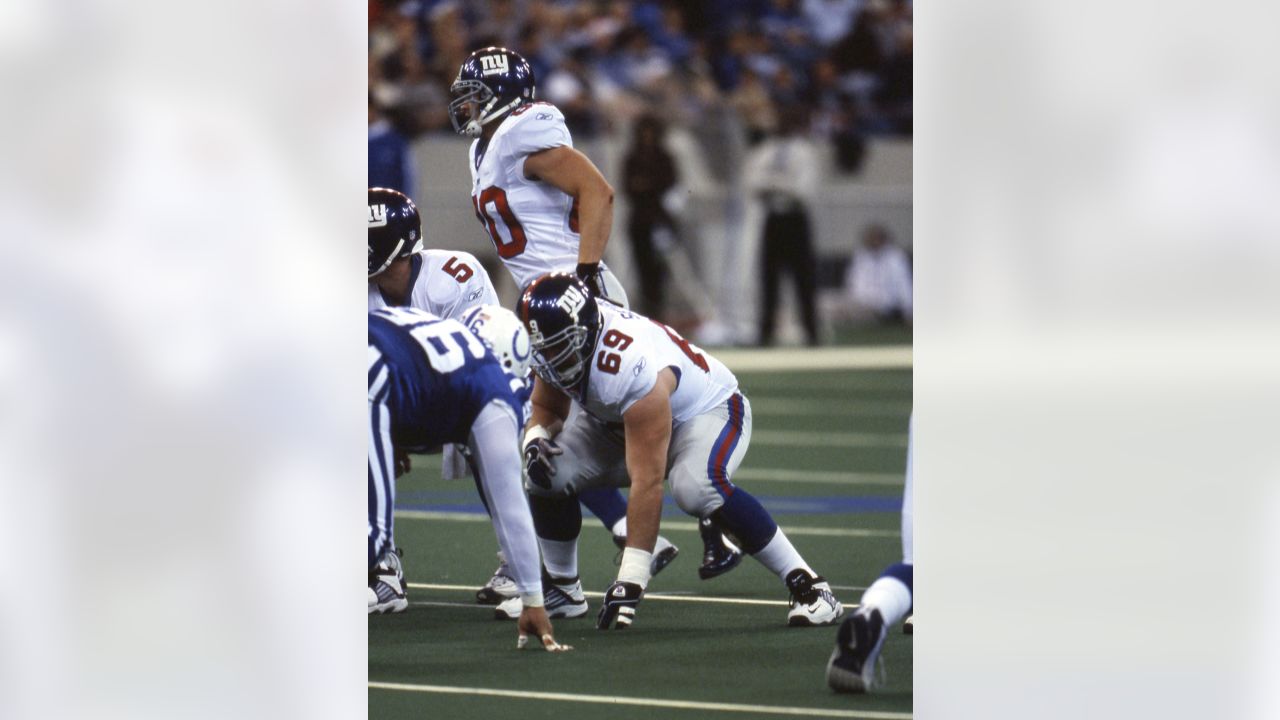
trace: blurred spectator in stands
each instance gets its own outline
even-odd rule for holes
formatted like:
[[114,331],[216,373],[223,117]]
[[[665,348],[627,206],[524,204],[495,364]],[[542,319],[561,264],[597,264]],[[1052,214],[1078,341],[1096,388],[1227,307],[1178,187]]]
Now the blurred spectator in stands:
[[746,186],[762,203],[765,217],[762,234],[761,264],[763,296],[759,327],[759,342],[763,345],[772,345],[778,300],[778,286],[783,272],[791,274],[796,289],[807,341],[811,345],[818,345],[815,304],[816,270],[808,208],[818,189],[818,154],[804,133],[807,128],[807,115],[802,108],[788,107],[781,114],[778,135],[765,141],[748,155],[744,171]]
[[895,16],[892,23],[893,37],[890,53],[880,71],[880,82],[876,96],[878,106],[889,122],[895,134],[912,135],[913,55],[913,30],[908,16],[906,20]]
[[371,94],[368,103],[368,179],[369,187],[384,187],[398,190],[413,198],[415,190],[410,152],[406,141],[380,113]]
[[812,37],[822,46],[831,46],[845,36],[851,28],[851,22],[856,13],[863,4],[863,0],[802,0],[802,11],[807,20]]
[[746,130],[748,142],[753,146],[778,129],[778,120],[776,110],[766,85],[755,72],[748,70],[742,74],[742,81],[729,97],[729,103],[738,114]]
[[582,47],[571,52],[560,65],[543,80],[539,79],[537,89],[538,96],[555,105],[565,116],[566,124],[573,136],[585,139],[595,136],[601,128],[587,63],[591,53],[590,48]]
[[665,125],[655,115],[643,115],[635,122],[633,140],[624,160],[623,189],[629,203],[628,233],[640,282],[640,301],[637,307],[642,314],[655,318],[663,318],[663,256],[670,250],[675,238],[675,224],[664,206],[664,196],[675,186],[677,179],[674,160],[664,145]]
[[912,286],[911,263],[906,250],[891,241],[887,230],[882,225],[869,225],[863,232],[860,246],[855,248],[852,261],[846,273],[844,291],[853,319],[874,319],[882,323],[903,323],[910,325],[912,321]]
[[812,131],[817,135],[827,138],[834,148],[835,166],[842,173],[854,173],[860,171],[865,154],[865,140],[860,130],[857,110],[853,99],[840,88],[838,75],[832,62],[825,59],[816,63],[813,70],[813,77],[805,103],[815,109],[812,121]]

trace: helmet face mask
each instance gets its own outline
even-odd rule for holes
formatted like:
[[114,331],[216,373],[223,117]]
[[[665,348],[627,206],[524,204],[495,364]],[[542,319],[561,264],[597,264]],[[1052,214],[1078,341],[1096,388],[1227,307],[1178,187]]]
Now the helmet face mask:
[[564,391],[577,385],[585,374],[586,364],[586,355],[583,351],[590,334],[588,328],[577,325],[563,329],[547,339],[538,333],[539,340],[532,341],[533,351],[533,366],[538,375]]
[[456,98],[450,102],[449,109],[451,122],[455,132],[473,137],[478,136],[487,118],[484,109],[491,105],[494,99],[492,91],[483,83],[477,80],[466,80],[458,78],[451,87],[451,92]]

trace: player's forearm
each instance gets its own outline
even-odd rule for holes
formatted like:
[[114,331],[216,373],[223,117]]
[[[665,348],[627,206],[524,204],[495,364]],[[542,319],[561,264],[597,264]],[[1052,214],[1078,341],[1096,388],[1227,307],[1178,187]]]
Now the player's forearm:
[[577,197],[580,240],[578,262],[590,264],[601,262],[612,229],[614,190],[608,183],[602,180],[598,183],[593,183],[583,188]]
[[634,547],[651,553],[655,546],[659,531],[663,492],[662,475],[652,475],[642,480],[633,476],[628,498],[627,521],[627,547]]
[[532,600],[541,594],[540,569],[536,536],[522,481],[522,464],[516,441],[517,430],[514,415],[490,406],[480,413],[472,427],[470,443],[480,485],[487,498],[493,527],[500,547],[508,561],[520,593]]

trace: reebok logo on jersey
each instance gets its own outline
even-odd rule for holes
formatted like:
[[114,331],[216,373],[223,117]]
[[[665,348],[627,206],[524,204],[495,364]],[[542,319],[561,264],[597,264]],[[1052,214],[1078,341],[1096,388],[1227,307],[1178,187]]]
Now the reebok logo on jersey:
[[388,225],[387,216],[387,208],[385,204],[368,205],[369,216],[368,217],[368,227],[381,227]]
[[557,303],[558,307],[571,316],[577,321],[580,312],[584,306],[586,299],[576,287],[569,285]]
[[508,59],[506,55],[486,55],[479,58],[482,65],[482,76],[488,76],[498,74],[505,74],[509,71]]
[[646,365],[648,360],[642,356],[637,365],[633,369],[633,375],[638,377]]

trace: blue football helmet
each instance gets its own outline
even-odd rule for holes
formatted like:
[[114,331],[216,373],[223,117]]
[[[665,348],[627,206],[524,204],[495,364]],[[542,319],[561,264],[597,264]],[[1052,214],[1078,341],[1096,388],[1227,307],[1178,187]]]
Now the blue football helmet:
[[533,353],[533,367],[540,377],[566,392],[572,390],[585,378],[600,325],[599,308],[585,285],[575,275],[568,273],[552,273],[538,278],[525,290],[517,307],[517,315],[528,331]]
[[449,105],[451,121],[456,132],[472,137],[479,137],[483,126],[521,105],[533,101],[535,82],[532,66],[519,54],[505,48],[491,46],[473,52],[463,63],[450,89],[455,98]]
[[368,277],[372,278],[381,273],[398,257],[405,257],[423,249],[423,244],[420,215],[414,203],[400,191],[384,188],[369,188],[368,196]]

